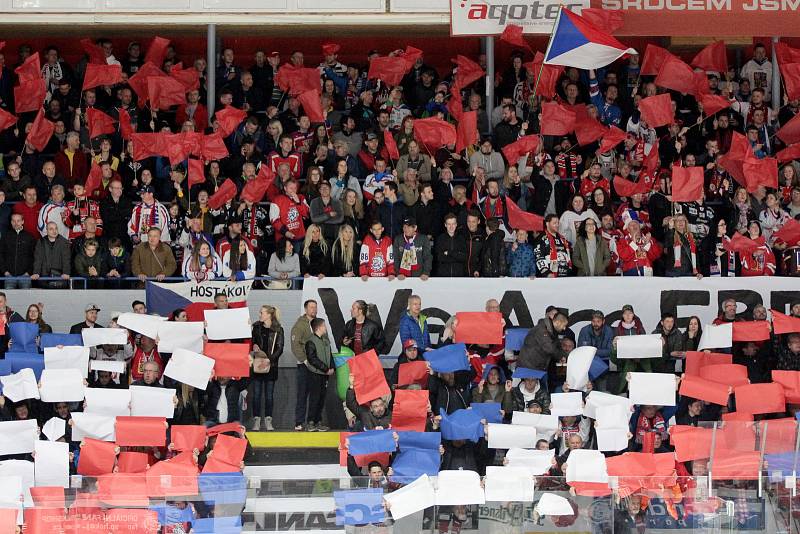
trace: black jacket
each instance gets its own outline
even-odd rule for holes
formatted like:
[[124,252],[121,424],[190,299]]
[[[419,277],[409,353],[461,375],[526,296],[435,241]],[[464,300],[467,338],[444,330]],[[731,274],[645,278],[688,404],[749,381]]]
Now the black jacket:
[[484,232],[480,228],[474,233],[465,228],[464,234],[467,240],[467,275],[471,277],[476,272],[480,273],[482,270],[483,257],[486,237]]
[[0,241],[0,273],[8,272],[13,276],[19,276],[25,274],[33,274],[33,265],[35,242],[34,238],[30,234],[24,230],[17,232],[12,229],[5,233]]
[[[368,352],[371,348],[375,350],[377,354],[382,354],[384,347],[384,335],[383,330],[380,324],[366,317],[361,329],[361,338],[362,352]],[[354,339],[355,335],[356,323],[355,319],[351,319],[346,323],[344,331],[344,336],[350,338],[351,341],[348,346],[353,350],[355,343]]]
[[252,324],[252,339],[253,345],[257,345],[267,356],[271,365],[269,373],[256,373],[251,375],[252,379],[273,380],[277,380],[278,376],[278,361],[283,352],[285,343],[284,330],[282,326],[278,325],[276,329],[266,327],[260,320]]
[[426,204],[419,201],[411,208],[417,223],[417,229],[418,233],[434,238],[440,234],[443,230],[443,216],[440,205],[434,199]]
[[330,274],[330,258],[328,252],[324,252],[318,243],[312,243],[309,248],[309,257],[307,258],[301,252],[300,256],[301,270],[303,274],[308,274],[315,276],[321,274],[326,276]]
[[114,202],[110,195],[100,202],[100,211],[103,222],[103,235],[106,239],[119,238],[125,246],[130,243],[127,230],[127,226],[132,213],[132,203],[130,199],[123,195],[118,202]]
[[546,317],[539,320],[536,326],[529,331],[524,340],[523,346],[520,352],[517,363],[518,367],[547,371],[551,363],[567,357],[567,353],[562,349],[559,338],[550,319]]
[[481,277],[498,277],[505,276],[506,272],[506,252],[503,232],[498,230],[494,232],[485,239],[483,246]]
[[[534,193],[532,203],[528,205],[528,210],[539,215],[546,215],[545,211],[552,191],[553,186],[550,181],[541,175],[538,175],[533,182]],[[555,201],[557,214],[563,213],[569,201],[569,198],[572,193],[569,181],[559,179],[555,184]]]
[[465,372],[460,372],[456,374],[454,385],[450,386],[437,376],[431,376],[429,380],[429,395],[432,412],[436,415],[440,415],[440,408],[443,408],[448,415],[460,409],[466,409],[469,405],[470,401],[469,384],[469,373]]
[[217,408],[222,392],[222,388],[217,380],[210,381],[205,392],[202,404],[202,412],[206,419],[218,422],[219,423],[230,422],[239,420],[239,397],[241,392],[247,389],[249,380],[245,378],[242,379],[232,380],[227,384],[225,392],[228,408],[228,421],[219,421],[219,416]]
[[462,277],[466,276],[467,260],[467,241],[464,235],[457,231],[452,237],[445,233],[440,234],[436,240],[434,257],[435,259],[436,275],[440,277]]

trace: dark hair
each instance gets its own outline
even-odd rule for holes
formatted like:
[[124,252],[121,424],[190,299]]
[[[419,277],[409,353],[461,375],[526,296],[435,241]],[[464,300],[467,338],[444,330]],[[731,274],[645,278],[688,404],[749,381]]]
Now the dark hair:
[[382,464],[380,462],[376,461],[370,461],[368,465],[368,471],[372,471],[370,470],[375,467],[379,467],[382,470],[384,470],[384,468]]
[[557,219],[559,218],[558,215],[552,213],[548,213],[550,214],[545,215],[544,219],[544,223],[547,224],[553,219]]
[[353,301],[366,317],[368,310],[368,308],[369,308],[367,303],[363,300],[358,299],[360,300]]
[[661,319],[662,320],[670,318],[675,319],[675,315],[673,313],[669,312],[664,312],[663,314],[662,312]]
[[394,192],[396,192],[398,191],[398,187],[396,183],[393,181],[386,181],[384,185]]
[[113,237],[115,238],[110,238],[108,242],[108,248],[110,249],[116,247],[121,247],[122,245],[121,241],[119,238]]
[[588,234],[586,230],[586,226],[589,221],[595,223],[596,230],[595,231],[595,235],[597,235],[598,226],[595,220],[591,218],[586,218],[588,219],[583,220],[580,225],[578,231],[578,236],[584,239],[588,238]]
[[486,228],[492,232],[498,231],[499,227],[500,227],[500,223],[499,219],[492,217],[493,218],[489,218],[486,222]]
[[170,321],[175,321],[179,315],[183,312],[185,312],[185,309],[181,308],[180,308],[173,310],[170,315]]
[[280,261],[285,261],[286,255],[286,244],[290,241],[284,237],[277,242],[276,247],[275,253],[277,257]]
[[134,308],[138,305],[144,305],[146,304],[142,301],[138,300],[134,300],[131,304],[131,308],[133,309]]
[[309,300],[304,301],[303,306],[304,309],[307,308],[310,303],[317,303],[316,300],[312,299],[307,299]]
[[325,324],[325,321],[321,318],[318,318],[318,317],[311,320],[310,324],[312,331],[316,331],[319,327]]

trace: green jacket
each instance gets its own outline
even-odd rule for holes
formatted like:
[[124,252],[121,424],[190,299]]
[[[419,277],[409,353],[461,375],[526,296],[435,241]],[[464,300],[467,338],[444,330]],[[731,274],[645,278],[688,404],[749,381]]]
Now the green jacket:
[[305,315],[301,315],[292,328],[291,333],[291,345],[292,351],[297,360],[298,364],[304,363],[307,358],[305,348],[306,343],[313,335],[310,325],[310,321]]
[[307,357],[306,364],[309,370],[315,374],[326,375],[332,364],[332,358],[330,342],[328,337],[321,338],[316,335],[312,335],[310,339],[306,342],[305,351]]

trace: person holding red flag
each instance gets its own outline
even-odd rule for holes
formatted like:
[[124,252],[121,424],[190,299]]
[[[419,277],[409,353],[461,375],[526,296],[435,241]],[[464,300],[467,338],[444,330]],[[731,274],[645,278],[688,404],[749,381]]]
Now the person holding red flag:
[[756,221],[750,221],[748,224],[748,235],[751,240],[755,241],[758,247],[741,253],[741,276],[745,277],[752,276],[771,276],[775,275],[776,269],[776,263],[775,256],[771,248],[767,245],[766,240],[762,233],[760,224]]
[[616,248],[623,276],[653,276],[653,263],[660,258],[662,250],[657,241],[648,233],[641,232],[641,223],[636,212],[629,210],[622,214],[624,236],[617,241]]

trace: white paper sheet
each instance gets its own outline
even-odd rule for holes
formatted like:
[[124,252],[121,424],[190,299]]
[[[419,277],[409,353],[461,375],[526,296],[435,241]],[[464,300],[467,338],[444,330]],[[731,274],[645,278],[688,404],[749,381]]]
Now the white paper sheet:
[[21,510],[23,502],[23,481],[21,476],[5,475],[7,476],[0,476],[0,508],[12,508]]
[[555,393],[551,394],[551,399],[550,410],[552,415],[560,417],[563,416],[582,415],[583,411],[583,394],[579,391],[565,393]]
[[484,491],[481,485],[480,475],[477,472],[468,470],[445,470],[439,472],[437,478],[436,501],[436,505],[456,505],[485,504],[486,500]]
[[53,347],[47,347],[44,351],[44,357],[45,369],[51,370],[58,369],[74,369],[78,370],[83,378],[88,378],[88,369],[90,348],[87,346],[82,347],[72,346],[66,346],[61,348]]
[[715,349],[728,348],[732,347],[732,335],[733,323],[726,323],[719,325],[704,325],[700,341],[697,350],[700,351],[708,349]]
[[605,456],[598,450],[577,449],[571,451],[566,461],[567,465],[566,482],[572,482],[608,483],[608,479]]
[[541,516],[558,516],[571,515],[575,514],[575,510],[572,507],[567,499],[561,496],[550,493],[543,493],[540,497],[535,509]]
[[410,515],[425,509],[435,504],[435,491],[430,479],[426,474],[424,474],[411,483],[393,492],[385,494],[383,498],[389,505],[389,510],[393,519],[396,521]]
[[226,310],[204,310],[204,316],[206,323],[206,333],[209,340],[221,340],[245,338],[250,338],[252,334],[248,307],[230,308]]
[[626,359],[661,358],[663,345],[661,334],[650,334],[645,335],[621,336],[617,337],[617,357],[620,359]]
[[0,477],[19,477],[21,481],[22,494],[25,507],[32,507],[33,503],[29,489],[35,485],[35,473],[34,462],[25,460],[5,460],[0,463]]
[[116,417],[104,415],[81,412],[73,412],[72,417],[73,423],[71,435],[71,441],[76,442],[83,441],[86,437],[104,441],[115,441],[115,427]]
[[537,433],[537,439],[543,439],[550,441],[554,435],[557,429],[559,424],[557,416],[548,414],[535,414],[527,412],[520,412],[514,411],[512,417],[512,425],[531,426],[535,428]]
[[629,408],[620,404],[601,406],[596,407],[596,415],[597,415],[595,428],[612,429],[629,429],[630,421],[632,414]]
[[619,404],[629,411],[632,406],[632,402],[628,398],[594,390],[586,397],[584,409],[584,415],[593,419],[597,419],[596,409],[600,406],[605,406]]
[[162,388],[142,386],[130,386],[131,398],[131,416],[143,416],[172,418],[174,414],[174,407],[173,398],[175,395],[175,390],[168,388]]
[[7,455],[28,453],[33,452],[35,440],[38,440],[38,425],[35,419],[30,420],[10,421],[0,422],[0,455]]
[[130,390],[126,389],[94,388],[86,388],[85,393],[85,412],[111,416],[129,416],[131,399]]
[[215,363],[214,359],[198,353],[183,349],[176,349],[166,367],[164,373],[164,375],[175,380],[192,386],[200,390],[205,390],[211,377],[213,368]]
[[487,466],[484,482],[485,498],[486,502],[504,502],[511,501],[532,502],[534,497],[534,481],[532,476],[527,472],[523,470],[518,470],[512,467],[492,466]]
[[542,450],[514,448],[508,450],[506,454],[507,466],[522,470],[526,470],[530,475],[536,476],[545,474],[552,467],[555,451],[554,449]]
[[77,369],[44,369],[41,376],[40,385],[40,397],[43,402],[76,402],[84,400],[84,378],[81,372]]
[[114,360],[90,360],[90,371],[107,371],[113,373],[123,374],[126,369],[126,362]]
[[36,441],[34,461],[35,465],[35,486],[52,486],[69,488],[69,444],[65,442],[47,441]]
[[582,346],[571,351],[567,359],[566,382],[572,391],[582,391],[589,382],[588,373],[597,350],[594,346]]
[[181,348],[195,352],[202,352],[203,348],[203,344],[204,324],[200,321],[192,322],[180,322],[164,321],[159,324],[158,329],[158,351],[161,353],[171,353]]
[[598,450],[603,452],[610,451],[620,451],[626,449],[629,443],[628,437],[629,429],[625,428],[595,428],[597,439]]
[[122,328],[88,328],[82,330],[82,338],[84,347],[92,347],[102,345],[124,345],[128,343],[128,333],[126,329]]
[[52,417],[42,426],[42,433],[51,441],[56,441],[65,435],[66,427],[66,421],[58,417]]
[[487,429],[488,439],[488,448],[508,449],[513,448],[534,448],[537,438],[535,430],[530,427],[521,425],[489,424]]
[[676,379],[674,374],[668,373],[650,373],[632,372],[629,384],[629,398],[634,404],[645,405],[675,406],[676,402]]
[[157,337],[159,323],[167,320],[167,318],[158,316],[132,313],[128,312],[120,315],[117,320],[117,324],[120,326],[154,339]]
[[3,386],[3,395],[13,402],[16,402],[27,399],[40,399],[39,391],[34,372],[31,368],[25,368],[14,374],[0,377],[0,381]]

